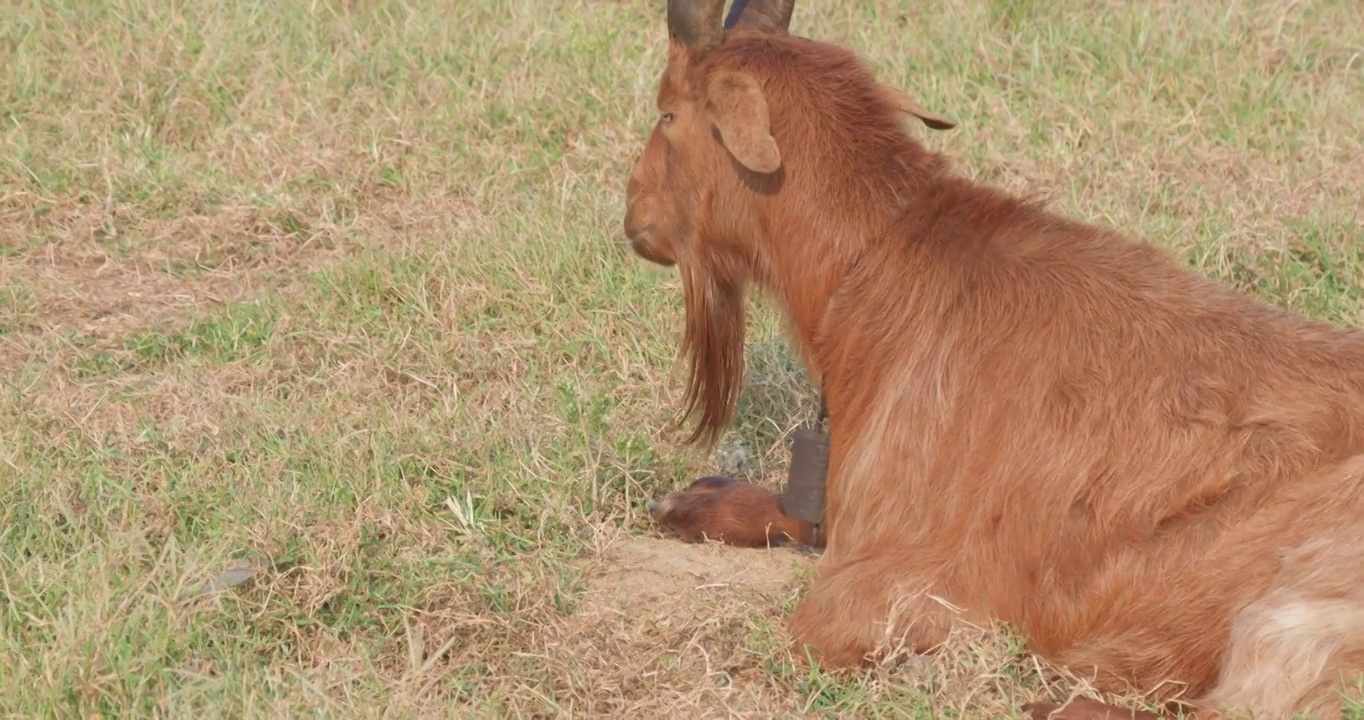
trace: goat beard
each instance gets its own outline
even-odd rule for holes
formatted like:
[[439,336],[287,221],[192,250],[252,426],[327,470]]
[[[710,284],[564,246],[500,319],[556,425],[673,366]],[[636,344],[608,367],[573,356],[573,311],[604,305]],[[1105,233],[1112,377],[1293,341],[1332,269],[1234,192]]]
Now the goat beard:
[[699,414],[697,425],[689,440],[690,444],[701,442],[707,447],[713,447],[733,419],[743,380],[746,322],[745,285],[742,278],[703,263],[680,263],[686,314],[682,351],[688,358],[689,368],[683,422]]

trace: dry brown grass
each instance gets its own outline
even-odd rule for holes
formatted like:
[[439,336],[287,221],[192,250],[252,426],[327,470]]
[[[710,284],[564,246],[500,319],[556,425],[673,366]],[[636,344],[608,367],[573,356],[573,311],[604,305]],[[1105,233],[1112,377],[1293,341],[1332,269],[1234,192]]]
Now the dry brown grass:
[[[0,712],[7,716],[734,716],[1009,717],[1022,700],[1084,688],[1038,667],[1007,634],[969,633],[939,657],[843,678],[797,670],[781,625],[812,564],[806,556],[684,546],[654,538],[641,509],[647,497],[718,469],[777,482],[785,463],[785,433],[810,415],[812,396],[767,307],[755,317],[741,415],[722,453],[707,459],[678,446],[672,364],[681,299],[674,274],[649,269],[619,246],[624,176],[653,116],[653,88],[663,55],[662,2],[354,2],[209,4],[145,0],[18,2],[0,20],[0,264]],[[1301,311],[1351,324],[1360,321],[1360,188],[1364,186],[1364,9],[1354,0],[1217,3],[955,0],[934,5],[836,2],[797,9],[796,32],[855,46],[889,79],[961,126],[929,138],[975,176],[1047,196],[1065,212],[1127,228],[1171,248],[1208,274]],[[208,596],[194,590],[213,577],[248,581]]]

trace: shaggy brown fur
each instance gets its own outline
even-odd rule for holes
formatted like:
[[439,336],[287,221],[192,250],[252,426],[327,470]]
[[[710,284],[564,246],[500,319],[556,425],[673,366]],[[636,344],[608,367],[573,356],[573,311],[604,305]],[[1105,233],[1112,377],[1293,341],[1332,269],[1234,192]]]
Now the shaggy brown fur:
[[[657,96],[661,115],[629,184],[625,232],[639,256],[681,270],[687,300],[686,349],[692,363],[687,410],[701,410],[697,438],[712,441],[731,420],[743,372],[744,292],[751,284],[776,297],[790,324],[792,338],[827,397],[831,437],[826,519],[827,548],[818,578],[789,621],[792,632],[826,667],[861,665],[891,630],[919,651],[931,651],[959,619],[1006,622],[1024,633],[1033,652],[1095,679],[1101,689],[1186,696],[1204,719],[1232,709],[1278,719],[1309,707],[1334,714],[1336,682],[1364,668],[1364,335],[1297,316],[1231,291],[1187,270],[1150,244],[1071,219],[963,178],[906,132],[906,112],[934,128],[952,125],[878,82],[849,50],[788,35],[782,26],[741,24],[722,35],[676,27]],[[683,535],[761,546],[777,531],[795,537],[806,531],[761,487],[724,485],[690,489],[659,501],[656,516]],[[1114,709],[1076,702],[1054,717],[1101,718]],[[715,18],[712,7],[673,17]],[[1055,708],[1040,703],[1029,709],[1039,718]],[[680,39],[710,37],[703,48]]]

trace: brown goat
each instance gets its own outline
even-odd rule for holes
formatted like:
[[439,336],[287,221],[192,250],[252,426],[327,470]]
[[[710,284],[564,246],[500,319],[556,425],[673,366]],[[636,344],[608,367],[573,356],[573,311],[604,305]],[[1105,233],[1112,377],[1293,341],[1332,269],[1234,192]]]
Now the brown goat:
[[[747,2],[722,23],[723,0],[668,2],[669,56],[656,99],[661,113],[628,186],[625,233],[638,256],[680,270],[686,302],[684,350],[690,358],[687,412],[701,411],[696,438],[710,443],[730,423],[743,372],[746,291],[750,284],[774,296],[789,323],[791,338],[826,397],[831,441],[821,571],[789,622],[794,638],[827,668],[868,662],[888,632],[919,652],[931,652],[960,620],[1005,622],[1025,634],[1032,652],[1093,679],[1101,690],[1186,696],[1200,719],[1235,710],[1275,719],[1309,708],[1328,715],[1340,712],[1339,685],[1364,667],[1364,335],[1287,313],[1191,273],[1152,245],[1065,217],[960,177],[906,130],[906,113],[937,129],[953,126],[876,79],[849,50],[788,35],[791,3]],[[707,478],[651,507],[660,522],[688,536],[761,546],[774,530],[807,542],[810,528],[783,514],[778,496],[758,486]],[[1027,708],[1035,717],[1117,718],[1114,707],[1079,701],[1061,709],[1040,702]]]

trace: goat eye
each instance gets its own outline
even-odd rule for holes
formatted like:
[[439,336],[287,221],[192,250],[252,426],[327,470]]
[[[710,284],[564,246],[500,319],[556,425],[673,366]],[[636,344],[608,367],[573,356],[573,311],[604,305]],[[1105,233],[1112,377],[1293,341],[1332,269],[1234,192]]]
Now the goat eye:
[[660,116],[660,120],[662,124],[667,125],[672,123],[675,118],[673,113],[669,112],[663,112]]

